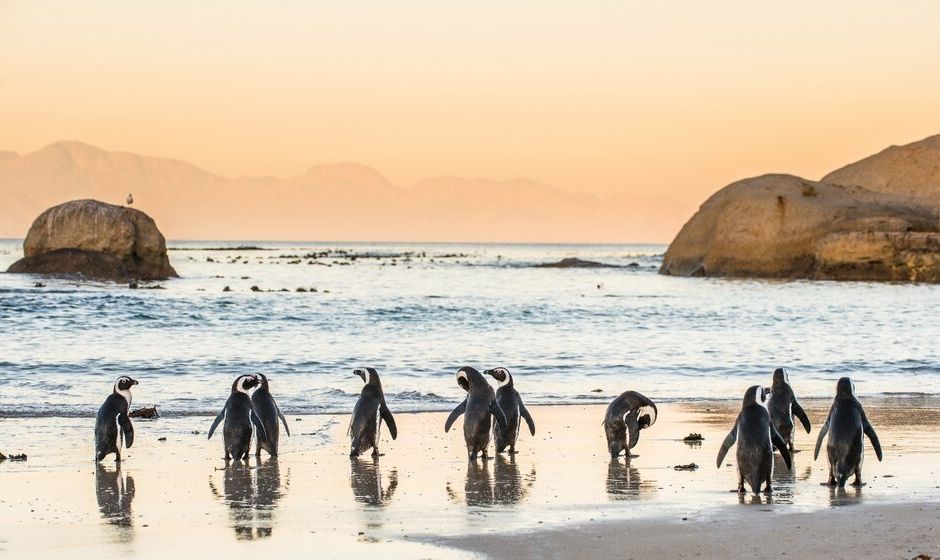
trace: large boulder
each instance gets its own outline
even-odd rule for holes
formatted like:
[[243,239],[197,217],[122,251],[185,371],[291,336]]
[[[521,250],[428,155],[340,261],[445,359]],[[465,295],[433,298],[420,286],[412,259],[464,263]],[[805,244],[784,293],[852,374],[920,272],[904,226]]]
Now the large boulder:
[[67,202],[46,210],[32,224],[24,242],[24,258],[13,264],[7,271],[14,273],[29,273],[79,275],[85,278],[118,281],[164,279],[177,276],[168,259],[165,239],[152,218],[138,210],[86,199]]
[[[937,281],[940,277],[940,259],[937,252],[938,211],[929,203],[900,194],[877,192],[858,186],[846,186],[811,181],[790,175],[775,174],[739,181],[722,189],[707,200],[681,230],[666,252],[660,272],[668,275],[873,280],[916,280]],[[912,231],[924,234],[912,238]]]
[[823,177],[822,181],[835,184],[860,186],[873,191],[895,194],[929,202],[933,204],[940,204],[940,135],[934,135],[923,140],[902,146],[892,146],[876,154],[841,168]]

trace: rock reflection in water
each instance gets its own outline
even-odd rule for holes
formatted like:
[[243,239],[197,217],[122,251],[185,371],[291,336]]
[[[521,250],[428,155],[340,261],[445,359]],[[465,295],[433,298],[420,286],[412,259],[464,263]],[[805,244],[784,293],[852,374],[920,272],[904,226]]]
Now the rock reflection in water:
[[237,539],[251,540],[271,536],[273,529],[273,513],[283,494],[279,467],[276,457],[263,461],[258,461],[254,468],[248,462],[236,461],[226,466],[223,477],[222,494],[220,494],[214,482],[210,478],[210,488],[215,495],[223,499],[230,509],[229,513]]
[[382,476],[379,466],[378,458],[369,458],[365,459],[350,458],[351,466],[350,483],[353,494],[356,500],[365,504],[382,507],[392,499],[398,484],[398,474],[396,469],[392,469],[389,474],[388,487],[384,487]]
[[608,496],[610,500],[632,500],[647,499],[655,495],[656,485],[652,480],[644,482],[641,478],[639,470],[631,466],[629,458],[623,462],[618,459],[612,459],[609,464],[606,483]]
[[127,474],[126,479],[122,476],[120,463],[116,463],[115,469],[111,469],[102,465],[97,465],[95,478],[97,503],[103,519],[109,524],[121,528],[118,540],[125,542],[133,540],[133,521],[131,509],[132,502],[135,495],[135,484],[132,476]]

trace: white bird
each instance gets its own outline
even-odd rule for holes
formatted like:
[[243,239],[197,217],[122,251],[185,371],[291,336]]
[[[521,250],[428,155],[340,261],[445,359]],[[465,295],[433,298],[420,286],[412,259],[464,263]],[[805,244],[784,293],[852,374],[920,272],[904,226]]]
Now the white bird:
[[132,194],[129,193],[127,196],[126,200],[126,204],[129,206],[131,206],[133,204],[134,200]]

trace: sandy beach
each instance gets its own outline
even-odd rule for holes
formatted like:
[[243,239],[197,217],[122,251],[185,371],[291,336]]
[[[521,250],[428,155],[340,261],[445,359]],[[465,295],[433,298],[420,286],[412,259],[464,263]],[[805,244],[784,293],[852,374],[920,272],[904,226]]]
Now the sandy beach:
[[[940,447],[931,437],[940,423],[938,403],[923,399],[883,399],[866,407],[885,448],[885,462],[877,463],[870,452],[865,467],[866,487],[838,492],[818,485],[827,475],[824,461],[812,461],[812,443],[829,403],[804,402],[815,427],[812,435],[798,434],[793,474],[778,459],[772,498],[731,493],[736,483],[734,466],[714,467],[718,445],[734,420],[736,402],[664,403],[658,423],[642,434],[635,459],[611,462],[605,452],[601,406],[532,406],[537,436],[522,435],[517,456],[467,464],[461,433],[443,433],[444,413],[398,413],[399,440],[384,438],[380,460],[347,458],[346,415],[288,415],[293,437],[283,440],[281,457],[225,466],[219,439],[205,440],[210,417],[181,417],[137,422],[137,441],[119,468],[109,459],[96,471],[91,459],[91,418],[3,418],[4,452],[27,452],[28,462],[0,464],[0,550],[20,558],[107,555],[142,556],[156,550],[175,557],[196,557],[220,553],[274,553],[291,557],[315,551],[321,557],[366,557],[377,553],[411,557],[574,557],[615,553],[628,557],[747,557],[756,545],[765,557],[830,558],[851,550],[857,557],[911,557],[940,554],[940,481],[935,470]],[[692,431],[706,437],[702,445],[688,445],[680,439]],[[697,471],[674,470],[676,464],[699,464]]]

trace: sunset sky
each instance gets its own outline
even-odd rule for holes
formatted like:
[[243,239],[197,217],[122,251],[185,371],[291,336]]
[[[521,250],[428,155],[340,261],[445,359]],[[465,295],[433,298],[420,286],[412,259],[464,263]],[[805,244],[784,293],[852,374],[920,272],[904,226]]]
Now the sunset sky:
[[940,132],[940,1],[875,2],[853,1],[767,3],[746,1],[476,2],[463,5],[440,1],[308,2],[57,2],[0,0],[0,149],[26,153],[60,140],[78,140],[107,149],[182,159],[220,175],[287,176],[303,173],[312,163],[357,162],[377,168],[394,184],[409,186],[423,178],[442,175],[504,179],[527,177],[572,191],[664,195],[694,207],[710,193],[735,179],[776,170],[813,178],[893,144],[907,143]]

